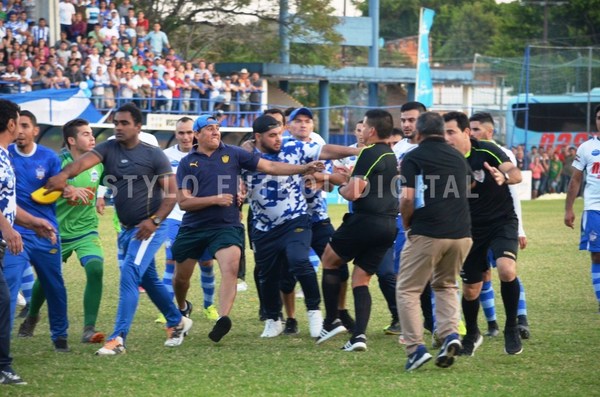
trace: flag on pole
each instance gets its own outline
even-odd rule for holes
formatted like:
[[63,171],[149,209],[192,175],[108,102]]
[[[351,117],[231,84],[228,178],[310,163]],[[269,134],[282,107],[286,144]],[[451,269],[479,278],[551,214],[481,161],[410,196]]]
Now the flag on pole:
[[418,44],[417,76],[416,79],[416,100],[422,103],[427,107],[431,107],[433,104],[433,86],[432,82],[429,58],[429,34],[433,21],[435,15],[435,11],[425,8],[421,8],[420,13]]

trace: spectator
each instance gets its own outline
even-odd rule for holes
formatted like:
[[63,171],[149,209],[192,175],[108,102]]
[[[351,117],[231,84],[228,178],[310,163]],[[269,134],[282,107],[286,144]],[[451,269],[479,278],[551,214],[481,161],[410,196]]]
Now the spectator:
[[128,15],[128,11],[131,9],[133,9],[133,5],[131,4],[130,0],[123,0],[117,9],[120,15],[124,17],[124,16]]
[[221,79],[220,74],[214,72],[211,82],[212,88],[210,96],[210,100],[209,111],[212,114],[214,110],[218,110],[222,108],[225,99],[223,95],[224,89],[224,83]]
[[113,38],[119,38],[119,32],[117,28],[113,26],[113,21],[109,18],[106,23],[106,26],[100,29],[100,33],[104,38],[103,43],[106,47],[107,46],[111,44]]
[[38,45],[42,39],[44,44],[48,42],[49,38],[49,28],[45,19],[46,18],[39,18],[38,24],[34,26],[31,30],[31,36],[33,37],[34,45]]
[[91,0],[87,7],[85,12],[87,23],[87,27],[86,34],[88,34],[94,30],[95,25],[100,24],[100,9],[97,3],[97,0]]
[[149,31],[149,20],[145,18],[145,16],[144,12],[140,11],[138,14],[136,27],[136,31],[138,39],[143,41],[148,33]]
[[169,40],[166,34],[161,30],[161,26],[158,22],[153,25],[153,31],[146,35],[146,40],[149,44],[151,50],[157,55],[161,55],[166,48],[170,48]]
[[[113,23],[113,26],[117,28],[119,27],[121,23],[121,19],[117,10],[116,9],[112,9],[111,8],[110,13],[108,17],[110,21],[111,19]],[[109,6],[109,7],[115,4],[113,3],[112,2]]]
[[190,82],[191,89],[190,110],[191,113],[200,113],[202,108],[201,103],[201,99],[205,94],[204,84],[202,82],[201,73],[195,73],[193,78]]
[[101,0],[99,4],[99,8],[100,12],[99,14],[101,27],[105,27],[107,24],[107,22],[110,18],[110,10],[108,9],[107,2],[103,0]]
[[149,78],[149,71],[145,70],[140,70],[134,75],[134,79],[135,79],[138,86],[138,93],[139,97],[143,99],[140,103],[140,108],[143,110],[150,110],[149,100],[152,96],[152,85]]
[[2,93],[16,93],[19,91],[18,86],[18,82],[20,75],[15,72],[15,68],[13,64],[9,63],[6,68],[5,72],[0,76],[2,83]]
[[574,146],[570,146],[567,150],[567,154],[566,155],[563,163],[563,167],[561,179],[561,188],[560,193],[566,193],[573,173],[573,169],[572,164],[576,156],[576,149]]
[[72,40],[76,40],[78,36],[85,37],[87,33],[87,23],[83,19],[83,15],[80,13],[76,13],[72,24],[70,28],[70,36]]
[[133,7],[129,7],[131,8],[128,8],[125,14],[121,14],[121,24],[128,26],[129,26],[133,23],[134,28],[137,24],[137,18],[135,15],[135,11]]
[[152,110],[157,111],[162,110],[166,104],[167,98],[163,95],[163,91],[168,90],[167,86],[163,79],[160,78],[159,70],[154,69],[150,80],[152,88],[152,93],[153,101],[151,105]]
[[24,11],[20,13],[17,22],[17,32],[15,32],[20,38],[20,43],[23,43],[31,34],[29,30],[29,25],[27,17],[27,13]]
[[530,164],[529,168],[532,172],[532,199],[536,199],[538,197],[540,189],[542,176],[545,170],[541,162],[541,157],[538,155],[533,158],[533,160]]
[[55,71],[55,75],[51,78],[50,82],[51,82],[49,87],[47,88],[52,88],[59,89],[70,88],[70,80],[63,74],[63,70],[59,68],[58,67]]
[[552,157],[549,162],[548,175],[548,191],[551,193],[556,193],[560,186],[563,164],[560,158],[558,150],[556,150],[552,155]]
[[110,85],[110,79],[108,74],[104,68],[100,66],[96,66],[96,73],[92,75],[94,86],[92,90],[93,100],[96,107],[100,109],[105,107],[104,99],[105,91],[105,87]]
[[70,29],[72,25],[76,11],[74,6],[71,2],[71,0],[62,0],[59,5],[59,16],[60,26],[61,32],[67,33],[67,38],[72,39],[68,36],[70,33]]
[[83,73],[80,68],[79,64],[75,61],[71,61],[69,65],[69,68],[65,74],[65,78],[66,77],[69,79],[70,83],[75,85],[79,85],[79,83],[86,81],[86,79]]

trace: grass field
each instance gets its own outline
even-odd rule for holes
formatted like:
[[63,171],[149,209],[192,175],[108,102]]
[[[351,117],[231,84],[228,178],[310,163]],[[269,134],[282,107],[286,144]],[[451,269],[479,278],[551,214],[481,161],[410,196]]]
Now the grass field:
[[[172,349],[163,347],[165,332],[154,320],[158,312],[143,294],[129,338],[127,355],[115,357],[97,357],[92,354],[99,347],[79,343],[82,327],[82,290],[84,273],[74,259],[69,260],[64,269],[69,296],[70,334],[71,354],[57,354],[52,349],[45,310],[34,339],[15,339],[12,347],[15,368],[28,383],[28,387],[0,387],[0,396],[250,396],[275,395],[298,396],[314,395],[333,396],[464,395],[525,396],[536,395],[587,396],[600,394],[600,381],[596,367],[600,353],[599,335],[600,317],[590,281],[589,253],[577,251],[578,233],[562,225],[564,201],[538,201],[522,203],[530,246],[519,256],[519,270],[526,289],[532,338],[524,343],[524,353],[518,356],[504,355],[502,338],[487,339],[473,358],[460,358],[451,369],[442,370],[430,363],[414,373],[406,374],[403,369],[407,358],[396,337],[383,335],[382,329],[390,320],[375,278],[372,283],[373,311],[368,330],[368,351],[364,353],[347,353],[339,350],[346,338],[339,337],[318,347],[308,335],[306,315],[302,302],[297,300],[300,335],[293,337],[282,336],[267,340],[259,338],[263,325],[257,318],[257,298],[252,276],[253,260],[249,251],[248,291],[239,294],[232,314],[233,330],[216,345],[206,337],[213,325],[200,314],[202,300],[196,271],[191,298],[199,310],[192,315],[194,326],[182,346]],[[114,233],[110,225],[110,216],[105,216],[102,222],[102,239],[106,254],[105,287],[98,329],[110,334],[117,305],[118,277]],[[339,224],[344,206],[332,206],[331,212],[334,223]],[[499,320],[503,321],[502,303],[497,300]],[[163,253],[157,258],[162,272]],[[480,324],[484,327],[484,319],[480,314]]]

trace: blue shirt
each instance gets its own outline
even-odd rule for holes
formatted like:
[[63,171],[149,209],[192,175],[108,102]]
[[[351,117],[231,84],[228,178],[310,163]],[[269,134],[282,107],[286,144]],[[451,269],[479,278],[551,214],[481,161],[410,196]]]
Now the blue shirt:
[[[31,199],[31,193],[45,185],[50,177],[58,174],[61,169],[61,163],[59,158],[55,152],[43,146],[36,144],[31,154],[24,154],[19,151],[15,144],[11,144],[8,148],[17,179],[16,187],[17,193],[17,204],[24,210],[36,217],[42,218],[46,220],[58,231],[58,227],[56,217],[55,204],[38,204]],[[32,231],[16,224],[15,229],[22,234],[36,234]]]
[[12,226],[15,220],[17,203],[16,202],[16,195],[15,191],[16,185],[16,179],[14,171],[9,158],[9,152],[1,146],[0,149],[0,211]]
[[[254,227],[261,231],[268,231],[277,226],[302,215],[307,214],[307,203],[304,194],[304,185],[302,176],[298,175],[286,176],[272,176],[261,173],[249,173],[244,175],[246,184],[248,188],[248,195],[254,218]],[[282,146],[279,153],[273,154],[261,153],[254,149],[263,158],[267,160],[292,164],[305,164],[318,159],[321,151],[321,146],[315,143],[307,143],[296,140],[290,140]]]
[[235,226],[242,227],[239,209],[236,203],[240,172],[243,168],[255,172],[260,159],[260,155],[250,153],[238,147],[221,143],[218,149],[209,156],[197,151],[196,147],[186,156],[181,159],[176,173],[178,188],[191,191],[194,197],[205,197],[231,193],[234,197],[234,204],[226,207],[213,205],[200,210],[186,212],[183,217],[181,226],[208,229],[212,229]]
[[[308,188],[304,188],[303,190],[307,204],[307,212],[311,219],[311,222],[315,223],[324,220],[329,219],[326,196],[322,190],[312,190]],[[283,145],[289,141],[298,140],[290,134],[288,130],[286,130],[283,135],[282,140]],[[324,161],[325,169],[322,173],[331,174],[333,173],[333,162],[329,161]],[[311,133],[311,143],[318,144],[320,147],[324,144],[312,138],[315,133]]]

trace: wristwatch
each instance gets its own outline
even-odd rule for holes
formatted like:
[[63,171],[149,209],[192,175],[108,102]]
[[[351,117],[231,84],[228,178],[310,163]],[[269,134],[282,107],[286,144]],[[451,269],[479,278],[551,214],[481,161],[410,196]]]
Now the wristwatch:
[[161,224],[162,220],[162,218],[161,218],[156,215],[152,215],[150,218],[154,224],[155,226],[159,226]]

